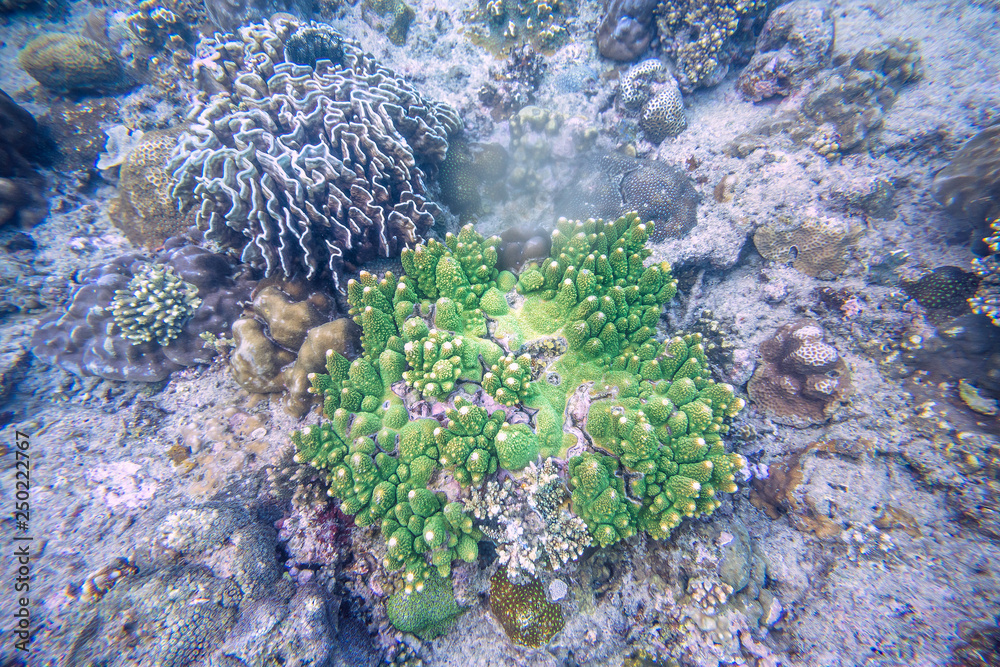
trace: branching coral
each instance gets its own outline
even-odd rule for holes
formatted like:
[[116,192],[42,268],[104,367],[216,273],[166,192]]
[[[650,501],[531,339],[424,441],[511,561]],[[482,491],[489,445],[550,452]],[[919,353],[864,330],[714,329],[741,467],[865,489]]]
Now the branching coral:
[[733,43],[742,24],[746,25],[765,10],[767,3],[763,0],[660,0],[656,10],[656,22],[659,36],[667,54],[673,59],[677,67],[677,77],[682,89],[688,91],[695,88],[715,85],[724,78],[735,53],[739,51]]
[[[655,342],[662,307],[677,290],[667,263],[646,266],[651,226],[633,213],[616,220],[558,221],[547,259],[515,276],[496,270],[498,238],[485,239],[468,226],[442,243],[433,241],[402,253],[405,276],[362,274],[346,286],[351,315],[362,328],[363,355],[352,361],[335,352],[328,353],[326,374],[312,375],[313,390],[321,396],[328,421],[294,433],[299,459],[327,473],[332,494],[360,526],[379,523],[389,551],[384,564],[390,570],[405,568],[405,590],[420,591],[430,575],[448,576],[454,560],[476,561],[482,531],[513,549],[521,540],[531,563],[544,553],[553,568],[575,557],[591,538],[605,546],[642,530],[661,540],[685,517],[711,513],[719,504],[718,494],[735,490],[734,475],[744,459],[724,451],[721,436],[743,404],[729,387],[709,379],[704,351],[698,335]],[[514,473],[525,468],[527,514],[541,516],[548,537],[528,534],[511,515],[502,527],[486,496],[473,490],[473,501],[462,505],[460,486],[480,485],[501,469]],[[540,456],[567,459],[575,518],[564,511],[565,483],[551,462],[539,470],[531,465]],[[531,640],[545,642],[550,632]]]
[[153,342],[164,347],[180,335],[186,322],[200,306],[202,299],[198,297],[198,287],[181,279],[169,265],[149,264],[138,272],[124,289],[117,290],[110,306],[115,322],[123,337],[135,343]]

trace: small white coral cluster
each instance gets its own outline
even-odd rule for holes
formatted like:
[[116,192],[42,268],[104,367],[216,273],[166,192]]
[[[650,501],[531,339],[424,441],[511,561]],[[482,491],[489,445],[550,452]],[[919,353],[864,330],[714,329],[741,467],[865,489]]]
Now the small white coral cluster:
[[181,334],[183,326],[203,302],[198,296],[198,288],[179,277],[169,265],[149,264],[129,282],[127,287],[116,292],[110,308],[114,316],[114,323],[120,330],[123,337],[135,344],[154,342],[164,347]]
[[591,537],[583,520],[564,508],[569,495],[552,459],[547,459],[541,467],[532,462],[525,470],[525,478],[519,489],[513,479],[508,477],[501,483],[491,479],[482,490],[473,488],[470,498],[464,502],[477,521],[479,529],[496,544],[499,562],[506,567],[510,578],[516,581],[524,574],[535,576],[540,566],[558,570],[567,563],[578,558],[591,542]]

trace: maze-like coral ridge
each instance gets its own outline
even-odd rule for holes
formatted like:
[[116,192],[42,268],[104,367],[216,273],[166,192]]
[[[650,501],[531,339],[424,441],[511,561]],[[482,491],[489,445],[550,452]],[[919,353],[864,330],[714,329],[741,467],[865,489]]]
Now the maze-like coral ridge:
[[215,94],[194,104],[189,114],[191,126],[181,138],[170,167],[177,182],[173,192],[183,209],[193,208],[208,237],[239,252],[242,260],[270,273],[315,277],[328,274],[338,286],[345,261],[352,263],[396,255],[403,247],[415,245],[433,222],[434,205],[425,198],[425,167],[443,162],[450,136],[462,126],[457,113],[449,106],[424,99],[413,88],[346,38],[322,51],[314,66],[286,60],[285,46],[303,32],[318,29],[281,19],[241,27],[236,35],[218,35],[202,42],[194,69],[203,88]]
[[594,540],[605,546],[643,530],[656,539],[665,539],[684,517],[711,513],[720,503],[720,494],[735,491],[735,475],[744,459],[723,449],[722,436],[743,404],[730,386],[711,381],[700,336],[675,337],[659,344],[654,337],[663,305],[673,297],[677,286],[666,263],[645,266],[652,227],[633,213],[616,220],[558,221],[548,259],[518,276],[496,271],[498,239],[484,239],[469,225],[442,243],[433,241],[402,253],[405,276],[362,274],[346,286],[351,315],[362,328],[363,356],[351,361],[335,352],[328,353],[328,373],[311,375],[313,390],[322,397],[327,422],[293,433],[299,459],[327,473],[331,492],[359,525],[379,524],[388,549],[384,564],[389,570],[404,569],[405,590],[419,591],[431,574],[448,576],[454,559],[475,562],[482,533],[471,515],[475,503],[460,502],[502,469],[516,473],[543,457],[567,459],[572,508]]

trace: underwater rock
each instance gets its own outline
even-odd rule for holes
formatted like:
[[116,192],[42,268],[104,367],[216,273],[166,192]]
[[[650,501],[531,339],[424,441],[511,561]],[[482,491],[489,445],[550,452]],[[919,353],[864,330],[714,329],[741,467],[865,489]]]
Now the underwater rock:
[[47,33],[30,41],[19,54],[19,65],[44,87],[55,93],[114,93],[129,87],[133,83],[119,59],[105,47],[87,38],[65,33]]
[[952,157],[948,165],[936,175],[932,186],[935,199],[951,211],[962,213],[977,223],[993,209],[1000,209],[1000,122],[981,131],[963,144]]
[[[436,207],[426,199],[425,170],[444,161],[450,139],[463,125],[452,107],[423,98],[405,81],[383,67],[352,40],[341,38],[341,61],[318,60],[315,68],[287,61],[284,46],[298,34],[323,28],[315,24],[302,25],[283,18],[242,27],[236,35],[219,35],[202,41],[198,48],[205,61],[218,61],[218,67],[197,69],[196,78],[207,92],[226,91],[194,105],[188,116],[194,120],[183,134],[169,167],[176,181],[173,191],[184,211],[195,209],[197,222],[207,236],[267,275],[305,278],[330,277],[338,289],[343,272],[366,260],[396,256],[403,247],[417,243],[433,224]],[[297,45],[293,56],[301,59]]]
[[[174,237],[164,244],[164,250],[152,260],[134,253],[125,255],[81,273],[78,279],[81,284],[73,295],[65,313],[51,316],[41,322],[32,340],[32,352],[40,359],[79,376],[98,376],[106,379],[146,382],[159,382],[181,368],[211,362],[216,350],[205,347],[201,334],[208,332],[217,335],[225,333],[241,311],[240,302],[249,297],[250,281],[225,258],[195,245],[189,237]],[[117,323],[113,303],[119,290],[128,290],[129,282],[152,266],[170,270],[183,281],[195,285],[200,303],[173,338],[164,346],[154,341],[134,342],[126,337]]]
[[605,0],[604,14],[597,29],[596,36],[597,45],[602,56],[613,60],[625,62],[630,61],[642,54],[649,46],[655,31],[653,15],[657,5],[655,0]]
[[787,96],[818,70],[828,66],[835,39],[835,25],[833,15],[829,7],[811,0],[796,0],[779,7],[769,16],[757,40],[755,52],[750,62],[739,75],[736,84],[737,89],[749,100],[756,102],[778,95]]
[[801,320],[781,326],[773,336],[762,343],[760,349],[762,362],[748,384],[748,393],[753,403],[765,414],[777,423],[795,427],[803,427],[826,422],[852,392],[850,370],[835,347],[825,341],[825,331],[816,321]]
[[48,202],[44,194],[46,183],[42,175],[37,171],[37,167],[48,165],[54,149],[45,138],[37,122],[31,114],[16,104],[10,96],[0,89],[0,225],[15,223],[25,228],[31,227],[42,221],[48,213]]

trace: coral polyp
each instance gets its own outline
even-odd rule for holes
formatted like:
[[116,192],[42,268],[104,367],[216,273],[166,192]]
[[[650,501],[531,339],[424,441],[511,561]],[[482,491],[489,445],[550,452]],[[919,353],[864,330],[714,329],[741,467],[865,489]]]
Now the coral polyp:
[[[581,545],[592,540],[604,547],[645,530],[654,539],[666,539],[684,518],[712,513],[720,504],[720,494],[733,492],[742,457],[725,451],[721,438],[743,403],[729,386],[712,381],[699,335],[656,340],[662,308],[674,296],[677,284],[666,262],[646,266],[651,225],[632,213],[613,221],[560,219],[553,234],[549,258],[517,276],[496,269],[499,238],[484,239],[469,224],[457,234],[402,252],[404,275],[363,273],[346,285],[351,316],[362,328],[363,355],[352,361],[331,350],[326,373],[311,376],[312,391],[321,396],[327,422],[293,433],[299,459],[327,473],[331,493],[359,525],[379,525],[387,546],[386,569],[404,571],[404,591],[421,592],[431,576],[448,577],[454,561],[475,562],[483,533],[494,534],[483,501],[460,503],[469,486],[479,487],[503,470],[515,475],[541,458],[567,460],[568,473],[562,481],[548,479],[547,488],[569,483],[573,517],[561,517],[559,507],[546,507],[549,523]],[[532,645],[546,642],[558,625],[518,641]],[[584,524],[591,538],[585,539],[567,527]],[[529,572],[535,570],[520,557],[508,561]],[[557,555],[546,560],[555,567],[567,559]],[[527,549],[541,561],[546,548]],[[546,475],[559,477],[549,462]]]

